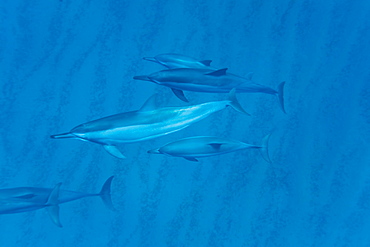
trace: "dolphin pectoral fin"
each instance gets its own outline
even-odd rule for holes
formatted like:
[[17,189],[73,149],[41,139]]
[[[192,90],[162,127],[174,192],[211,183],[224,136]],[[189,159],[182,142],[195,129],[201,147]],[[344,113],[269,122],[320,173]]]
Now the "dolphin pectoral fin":
[[209,73],[204,74],[206,75],[213,76],[219,77],[217,76],[222,76],[226,75],[226,70],[227,72],[228,68],[224,68],[222,69],[216,70]]
[[148,98],[144,104],[142,106],[139,111],[150,111],[154,110],[158,108],[155,102],[156,97],[157,99],[157,94],[153,94],[152,96]]
[[50,218],[53,222],[55,224],[59,227],[62,227],[62,225],[60,221],[59,214],[59,206],[57,205],[53,205],[55,206],[50,206],[46,208],[47,211],[50,217]]
[[229,93],[228,97],[230,102],[229,105],[233,107],[235,110],[239,112],[247,115],[250,116],[250,114],[245,111],[242,107],[237,99],[235,94],[236,90],[235,88],[233,89],[229,92]]
[[193,157],[184,157],[185,159],[190,161],[197,162],[199,161],[195,158]]
[[110,154],[115,157],[122,159],[123,159],[127,158],[120,152],[116,146],[112,145],[103,145],[104,149]]
[[284,105],[284,88],[285,82],[286,81],[282,82],[278,85],[278,97],[280,106],[283,112],[286,113]]
[[212,61],[213,60],[201,60],[203,61],[198,61],[201,63],[206,66],[210,66],[210,65]]
[[59,227],[62,227],[59,216],[59,194],[61,183],[58,183],[50,193],[46,204],[46,209],[50,217],[54,224],[55,224]]
[[176,96],[181,100],[185,102],[189,102],[187,98],[185,96],[183,91],[181,90],[176,89],[172,88],[171,89]]
[[221,147],[223,143],[211,143],[207,144],[209,145],[216,150],[220,150]]
[[113,205],[111,198],[111,183],[114,176],[110,176],[103,185],[99,194],[99,195],[104,203],[106,207],[113,211],[117,211],[116,210]]

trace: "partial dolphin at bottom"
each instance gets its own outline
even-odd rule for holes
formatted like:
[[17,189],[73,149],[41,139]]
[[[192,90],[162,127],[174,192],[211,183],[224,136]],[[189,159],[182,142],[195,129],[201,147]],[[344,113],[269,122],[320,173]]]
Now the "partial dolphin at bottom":
[[4,189],[0,189],[0,214],[11,214],[32,211],[44,208],[47,210],[51,219],[58,227],[62,227],[59,216],[59,204],[60,204],[76,200],[86,197],[99,196],[108,208],[114,211],[114,208],[111,199],[111,183],[114,176],[110,176],[103,185],[99,193],[92,194],[73,191],[63,190],[60,189],[62,183],[59,183],[53,188],[24,187],[20,187]]

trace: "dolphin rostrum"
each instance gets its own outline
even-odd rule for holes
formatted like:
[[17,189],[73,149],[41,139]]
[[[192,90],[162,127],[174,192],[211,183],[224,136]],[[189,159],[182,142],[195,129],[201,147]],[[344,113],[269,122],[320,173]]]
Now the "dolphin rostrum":
[[122,143],[132,143],[147,140],[169,134],[183,129],[205,118],[211,114],[226,108],[227,106],[231,106],[236,110],[242,113],[247,114],[236,99],[235,94],[235,89],[232,89],[229,94],[229,99],[221,101],[209,102],[201,104],[188,106],[157,108],[154,105],[154,96],[150,97],[145,103],[140,110],[127,112],[110,116],[85,123],[77,126],[67,133],[54,135],[50,137],[56,139],[69,138],[73,138],[100,144],[112,155],[118,158],[125,158],[123,154],[117,149],[116,145]]
[[183,68],[202,68],[215,69],[211,67],[210,66],[212,60],[198,60],[194,58],[178,54],[168,53],[166,54],[161,54],[154,57],[145,57],[142,59],[149,61],[155,62],[164,66],[168,68],[168,69]]
[[170,156],[177,157],[181,157],[191,161],[198,161],[197,158],[213,156],[227,153],[245,149],[260,149],[263,157],[267,162],[271,163],[268,153],[268,142],[270,135],[267,135],[263,140],[263,142],[261,146],[249,144],[242,142],[234,140],[229,139],[210,136],[199,136],[186,138],[171,142],[157,149],[149,150],[148,153],[155,154],[164,154]]
[[4,189],[0,189],[0,214],[11,214],[32,211],[44,208],[47,210],[51,219],[58,227],[62,227],[59,217],[59,204],[77,200],[85,197],[100,196],[104,203],[109,209],[114,210],[111,199],[110,190],[111,192],[111,184],[113,177],[113,175],[106,180],[99,193],[91,194],[60,189],[61,183],[59,183],[53,188],[23,187]]
[[203,69],[195,68],[178,68],[176,69],[169,69],[156,72],[149,75],[141,76],[134,76],[133,79],[138,80],[150,81],[155,83],[161,85],[171,88],[174,94],[180,99],[188,103],[188,101],[182,90],[189,91],[213,93],[223,93],[228,92],[232,89],[235,88],[238,93],[264,93],[278,96],[281,109],[285,112],[283,92],[285,82],[280,83],[277,91],[271,88],[260,84],[254,83],[252,80],[252,72],[245,78],[232,74],[227,72],[227,68],[216,70],[204,68]]

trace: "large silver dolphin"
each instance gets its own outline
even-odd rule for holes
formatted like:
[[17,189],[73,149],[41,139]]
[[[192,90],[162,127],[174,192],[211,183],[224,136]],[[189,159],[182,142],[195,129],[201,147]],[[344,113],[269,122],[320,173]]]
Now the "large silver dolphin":
[[240,105],[235,96],[235,88],[229,94],[229,99],[221,101],[211,102],[196,105],[177,107],[156,108],[154,104],[154,97],[149,98],[140,110],[127,112],[106,117],[82,124],[74,128],[67,133],[50,136],[55,139],[68,138],[74,138],[103,145],[106,151],[118,158],[125,158],[123,154],[117,149],[116,145],[122,143],[132,143],[147,140],[169,134],[183,129],[194,123],[198,122],[213,113],[224,109],[228,106],[232,106],[237,111],[247,114]]
[[179,68],[175,69],[169,69],[156,72],[149,75],[139,76],[134,76],[134,80],[140,80],[149,81],[171,88],[174,94],[180,99],[188,103],[183,91],[190,91],[212,93],[223,93],[228,92],[232,89],[235,88],[238,93],[264,93],[278,96],[281,109],[285,112],[283,92],[285,82],[280,83],[277,91],[271,88],[260,84],[254,83],[252,80],[252,72],[245,78],[227,72],[227,68],[217,70],[193,68]]
[[167,53],[165,54],[161,54],[154,57],[145,57],[142,59],[149,61],[155,62],[164,66],[168,68],[168,69],[183,68],[197,68],[214,69],[216,69],[210,66],[212,60],[198,60],[194,58],[178,54],[171,53]]
[[234,140],[229,139],[210,136],[199,136],[186,138],[171,142],[157,149],[149,150],[148,153],[155,154],[164,154],[170,156],[177,157],[181,157],[191,161],[198,161],[197,158],[213,156],[246,149],[260,149],[263,157],[267,162],[271,163],[268,153],[268,142],[270,135],[268,135],[264,138],[261,146],[249,144],[242,142]]
[[57,226],[62,227],[59,217],[59,204],[77,200],[85,197],[100,196],[104,203],[109,209],[114,210],[111,199],[110,190],[111,192],[111,184],[113,177],[113,175],[106,180],[99,193],[91,194],[60,189],[61,183],[59,183],[53,188],[23,187],[4,189],[0,189],[0,214],[11,214],[32,211],[44,208],[47,210],[51,219]]

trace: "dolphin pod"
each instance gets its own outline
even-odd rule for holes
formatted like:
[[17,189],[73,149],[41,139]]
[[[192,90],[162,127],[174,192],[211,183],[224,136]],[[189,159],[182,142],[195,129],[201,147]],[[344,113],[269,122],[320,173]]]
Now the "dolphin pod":
[[4,189],[0,189],[0,214],[11,214],[32,211],[44,208],[46,209],[51,219],[58,227],[62,227],[59,216],[59,204],[61,204],[87,197],[99,196],[107,207],[112,210],[114,209],[111,199],[110,190],[111,192],[111,183],[114,176],[110,176],[104,183],[99,193],[92,194],[60,189],[62,183],[58,183],[54,188],[23,187]]
[[242,113],[247,114],[235,97],[235,89],[230,91],[228,100],[209,102],[201,104],[181,107],[170,107],[160,108],[156,107],[154,103],[155,97],[153,96],[146,101],[142,108],[136,111],[131,111],[102,118],[79,125],[67,133],[50,136],[55,139],[62,139],[67,138],[78,139],[95,143],[101,144],[107,152],[116,157],[121,159],[126,157],[117,149],[116,145],[122,143],[130,143],[142,141],[166,135],[183,129],[207,117],[211,114],[224,109],[229,106]]
[[151,58],[143,58],[146,60],[158,63],[168,68],[168,69],[153,73],[149,75],[139,76],[134,76],[133,79],[138,80],[150,81],[155,83],[161,85],[171,88],[174,94],[180,99],[186,102],[189,102],[182,91],[190,91],[210,93],[223,93],[228,92],[235,87],[238,93],[262,93],[274,95],[278,97],[280,107],[285,114],[284,99],[284,88],[285,82],[280,83],[277,90],[271,88],[260,84],[254,83],[252,80],[253,73],[249,73],[246,79],[231,73],[227,72],[227,68],[217,69],[209,65],[211,60],[200,61],[193,58],[175,54],[162,54]]
[[268,142],[270,135],[268,135],[264,138],[261,146],[249,144],[242,142],[234,140],[229,139],[210,136],[199,136],[186,138],[171,142],[159,148],[147,151],[148,153],[155,154],[162,154],[175,157],[181,157],[186,159],[190,161],[198,161],[197,158],[213,156],[233,152],[240,150],[249,149],[260,149],[263,157],[267,162],[271,163],[268,153]]

